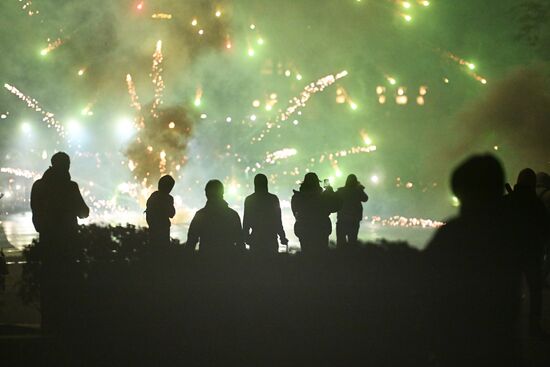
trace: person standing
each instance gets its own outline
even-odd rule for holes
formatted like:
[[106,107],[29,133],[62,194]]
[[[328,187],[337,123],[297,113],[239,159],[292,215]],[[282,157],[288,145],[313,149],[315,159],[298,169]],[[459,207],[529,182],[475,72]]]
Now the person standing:
[[170,231],[171,223],[170,218],[174,218],[176,211],[174,205],[174,199],[170,194],[175,184],[175,180],[170,175],[166,175],[161,177],[158,183],[158,190],[151,194],[147,201],[146,207],[146,218],[149,229],[150,242],[153,244],[165,246],[170,245]]
[[294,193],[291,200],[291,205],[292,211],[296,220],[294,228],[295,234],[299,238],[302,254],[322,253],[328,249],[329,237],[332,231],[332,224],[329,217],[331,213],[338,211],[340,206],[340,200],[330,185],[326,185],[326,189],[321,188],[317,174],[310,172],[305,175],[305,177],[298,191],[293,190]]
[[76,240],[78,225],[78,218],[85,218],[89,216],[89,208],[82,197],[77,183],[72,180],[69,172],[70,164],[70,157],[65,152],[58,152],[51,157],[51,166],[46,170],[41,179],[37,180],[32,186],[30,203],[34,227],[39,234],[39,242],[41,258],[41,321],[43,333],[50,333],[58,331],[67,312],[71,311],[68,300],[71,292],[71,287],[75,280],[75,260],[71,256],[71,243]]
[[224,188],[222,183],[218,180],[211,180],[206,184],[205,191],[207,201],[205,206],[196,213],[191,222],[189,227],[186,246],[191,249],[195,249],[198,242],[199,246],[199,253],[206,254],[224,254],[233,253],[244,248],[242,236],[242,230],[240,218],[237,212],[230,208],[224,198]]
[[245,199],[244,207],[243,224],[244,238],[246,243],[250,246],[250,250],[256,253],[271,254],[277,254],[279,247],[277,237],[279,237],[281,244],[287,245],[288,241],[282,224],[280,203],[278,197],[268,192],[268,180],[266,176],[262,174],[257,174],[254,179],[254,187],[255,191]]
[[340,198],[342,205],[337,214],[336,235],[337,233],[337,246],[340,248],[351,245],[357,245],[358,232],[363,215],[363,210],[362,203],[368,201],[369,197],[365,191],[365,187],[360,183],[355,174],[350,174],[346,180],[345,186],[338,189],[337,194]]

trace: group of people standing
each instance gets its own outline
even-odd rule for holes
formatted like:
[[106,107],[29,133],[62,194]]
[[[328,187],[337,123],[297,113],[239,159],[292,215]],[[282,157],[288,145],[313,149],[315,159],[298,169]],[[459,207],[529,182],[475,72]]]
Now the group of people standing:
[[[280,202],[277,196],[268,191],[268,178],[263,174],[257,174],[254,179],[254,193],[245,198],[242,226],[238,213],[229,207],[224,198],[224,185],[218,180],[212,180],[207,183],[205,189],[206,205],[196,213],[190,224],[186,245],[195,250],[198,243],[200,253],[216,253],[232,251],[243,248],[246,243],[252,252],[264,254],[275,254],[279,252],[279,242],[286,246],[288,242],[282,222]],[[355,175],[349,175],[345,186],[335,191],[329,184],[322,188],[318,176],[311,172],[306,174],[299,190],[294,190],[291,202],[292,211],[296,220],[294,228],[294,232],[299,239],[302,252],[307,253],[321,252],[328,249],[328,238],[332,231],[330,214],[337,212],[337,230],[338,246],[356,245],[359,227],[362,216],[362,203],[367,201],[368,197]],[[170,193],[175,181],[169,175],[161,177],[157,190],[148,198],[146,213],[152,242],[162,244],[169,243],[170,220],[175,214],[174,200]]]

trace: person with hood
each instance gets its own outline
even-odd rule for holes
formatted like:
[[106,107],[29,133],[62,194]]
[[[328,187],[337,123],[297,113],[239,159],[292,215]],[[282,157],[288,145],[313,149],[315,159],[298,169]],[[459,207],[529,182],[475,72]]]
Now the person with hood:
[[189,227],[186,246],[194,250],[198,242],[199,245],[199,253],[208,254],[224,254],[233,253],[244,248],[242,236],[242,230],[240,218],[237,212],[230,208],[224,198],[224,188],[222,183],[218,180],[211,180],[206,184],[205,191],[207,202],[203,209],[198,210],[191,222]]
[[281,244],[287,245],[288,241],[282,224],[280,203],[277,196],[268,192],[268,178],[263,174],[257,174],[254,179],[254,193],[246,197],[244,205],[243,225],[244,237],[246,243],[250,246],[250,250],[257,253],[272,254],[277,254],[279,247],[277,236],[279,237]]
[[170,194],[175,184],[173,177],[169,175],[162,176],[158,183],[158,190],[152,193],[148,199],[146,205],[146,218],[149,229],[149,234],[151,243],[161,245],[168,245],[170,242],[170,229],[171,225],[170,218],[174,218],[176,211],[174,205],[174,199]]
[[58,152],[51,157],[51,166],[46,170],[41,179],[37,180],[32,186],[30,203],[34,227],[39,234],[39,243],[41,266],[40,276],[41,318],[41,327],[44,334],[59,333],[66,325],[66,313],[73,311],[66,295],[71,293],[70,288],[77,284],[74,281],[76,261],[72,255],[72,246],[77,237],[78,223],[77,218],[86,218],[89,214],[89,209],[82,197],[77,183],[72,181],[69,173],[70,159],[66,153]]
[[532,169],[526,168],[520,172],[514,189],[506,198],[513,224],[513,228],[516,232],[516,236],[520,250],[520,256],[522,269],[528,284],[530,304],[529,326],[531,334],[536,336],[544,333],[541,326],[542,315],[543,261],[544,247],[548,239],[549,231],[549,219],[544,205],[537,195],[536,190],[536,174]]
[[337,222],[336,226],[337,242],[337,247],[344,247],[350,245],[356,245],[360,223],[363,217],[363,210],[362,203],[368,201],[369,197],[365,191],[365,187],[360,183],[355,174],[350,174],[346,180],[345,186],[338,189],[337,194],[340,198],[342,205],[337,215]]
[[341,205],[340,200],[330,185],[327,185],[325,190],[322,189],[317,174],[310,172],[305,175],[305,177],[298,191],[293,190],[294,193],[291,200],[291,205],[292,211],[296,220],[294,228],[295,234],[299,238],[301,250],[304,254],[318,253],[328,250],[329,236],[332,232],[332,224],[329,217],[331,213],[338,211]]
[[30,204],[32,212],[32,218],[35,229],[40,235],[40,239],[53,236],[58,237],[71,232],[75,232],[78,224],[77,218],[86,218],[89,214],[89,209],[82,197],[77,183],[72,180],[69,172],[70,164],[70,158],[65,152],[58,152],[53,155],[51,159],[51,166],[46,170],[41,179],[38,179],[33,185],[31,191],[31,199]]

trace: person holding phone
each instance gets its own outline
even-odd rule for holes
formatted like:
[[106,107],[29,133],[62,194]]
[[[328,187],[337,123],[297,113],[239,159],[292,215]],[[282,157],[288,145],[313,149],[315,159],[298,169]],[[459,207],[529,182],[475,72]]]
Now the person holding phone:
[[329,184],[328,180],[324,180],[325,189],[321,188],[317,174],[311,172],[306,174],[302,183],[298,191],[293,190],[294,193],[291,202],[291,208],[296,220],[294,228],[296,235],[299,239],[302,253],[307,254],[322,253],[328,249],[329,237],[332,231],[332,224],[329,215],[339,210],[341,204],[340,199]]
[[342,205],[337,215],[336,233],[337,235],[337,246],[340,248],[357,244],[358,233],[363,214],[363,210],[362,203],[368,201],[369,197],[365,191],[365,187],[360,183],[355,174],[350,174],[346,180],[345,186],[338,189],[337,193],[341,200]]

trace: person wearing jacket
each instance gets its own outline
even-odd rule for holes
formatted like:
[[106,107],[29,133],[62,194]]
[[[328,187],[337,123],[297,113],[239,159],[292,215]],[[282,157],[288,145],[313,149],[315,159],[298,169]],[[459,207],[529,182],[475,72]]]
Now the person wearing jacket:
[[363,210],[362,203],[368,201],[369,197],[365,191],[365,187],[359,183],[359,182],[355,174],[350,174],[347,178],[345,186],[338,189],[337,194],[340,198],[342,205],[337,215],[336,233],[337,235],[337,244],[338,248],[350,245],[356,245],[360,223],[363,216]]

